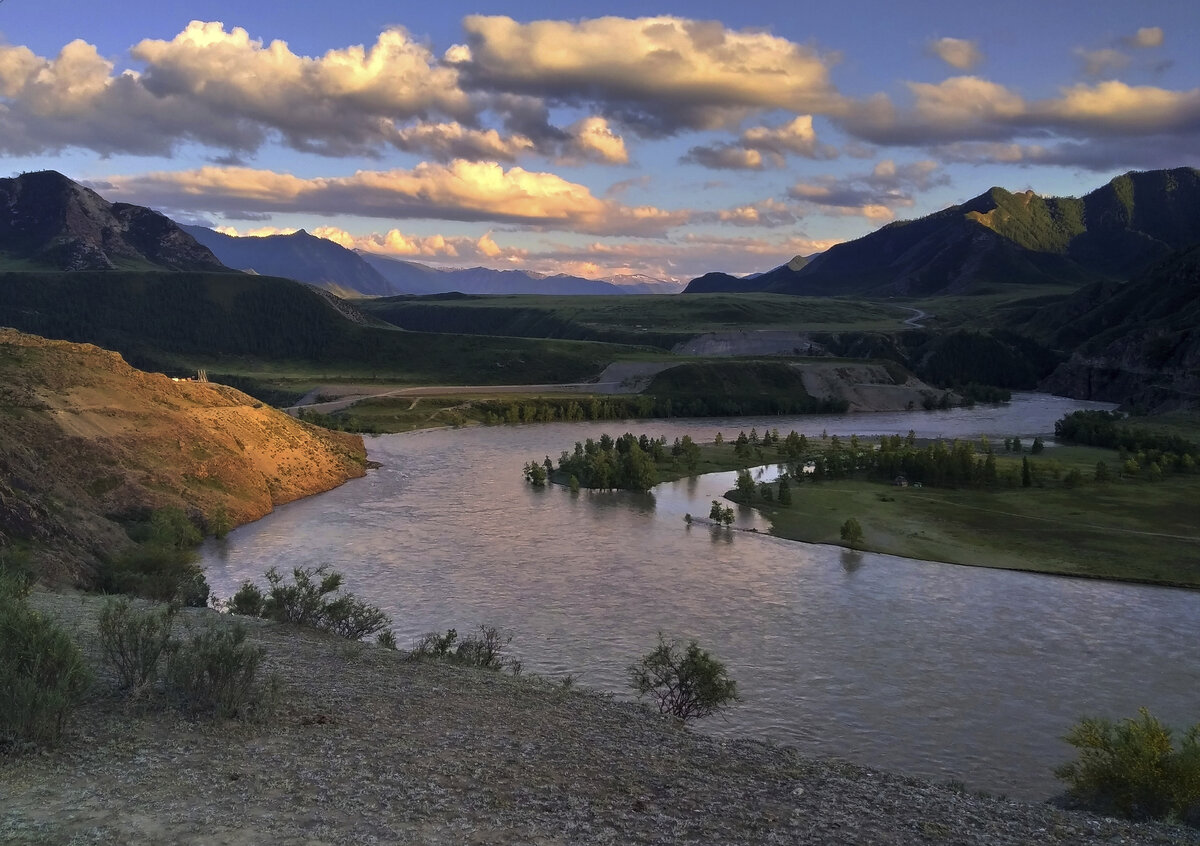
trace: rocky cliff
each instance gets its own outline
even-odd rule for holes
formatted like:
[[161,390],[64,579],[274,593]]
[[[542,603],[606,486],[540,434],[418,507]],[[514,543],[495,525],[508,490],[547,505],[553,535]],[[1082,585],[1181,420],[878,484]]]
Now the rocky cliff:
[[50,340],[0,328],[0,548],[17,545],[29,547],[46,579],[87,584],[98,562],[129,543],[118,520],[149,508],[180,507],[202,524],[222,509],[236,525],[260,518],[274,506],[329,489],[365,473],[365,450],[360,436],[332,432],[303,423],[232,388],[213,383],[181,381],[131,368],[119,355],[91,345]]

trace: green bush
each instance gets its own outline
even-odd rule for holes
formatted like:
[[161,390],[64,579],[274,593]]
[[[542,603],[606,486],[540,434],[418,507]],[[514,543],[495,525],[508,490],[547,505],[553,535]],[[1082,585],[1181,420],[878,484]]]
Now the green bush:
[[5,578],[6,585],[0,592],[0,742],[54,742],[61,736],[69,713],[81,702],[91,682],[91,676],[78,647],[61,627],[26,605],[23,594],[13,589],[18,580]]
[[259,617],[263,615],[265,597],[260,588],[252,582],[244,581],[234,595],[226,604],[226,609],[231,613],[246,616]]
[[392,650],[397,650],[397,642],[394,634],[390,629],[386,629],[379,632],[376,638],[376,643],[381,647]]
[[736,682],[729,678],[724,664],[699,647],[695,639],[682,649],[675,643],[668,643],[660,631],[657,647],[628,669],[630,684],[640,697],[650,696],[657,702],[660,713],[675,716],[683,721],[708,716],[734,703],[738,698]]
[[125,688],[141,687],[156,680],[160,660],[172,647],[172,630],[175,610],[170,606],[159,611],[139,611],[133,608],[128,600],[109,599],[99,615],[98,630],[100,644],[105,657],[118,673]]
[[1137,718],[1127,718],[1117,723],[1105,719],[1085,718],[1075,725],[1064,739],[1081,752],[1079,759],[1056,769],[1055,775],[1068,783],[1068,791],[1071,796],[1093,809],[1137,819],[1170,817],[1200,825],[1200,722],[1185,733],[1178,751],[1173,746],[1170,730],[1142,707]]
[[266,572],[268,587],[265,594],[251,582],[244,582],[227,606],[232,613],[260,616],[272,620],[317,628],[351,640],[360,640],[381,631],[390,624],[390,619],[381,609],[362,601],[350,593],[337,594],[343,582],[343,575],[324,564],[314,568],[293,568],[291,584],[274,566]]
[[435,659],[455,664],[497,670],[509,667],[515,673],[520,672],[520,663],[506,656],[506,650],[512,639],[511,635],[493,626],[479,624],[477,632],[460,639],[456,629],[448,629],[445,634],[429,633],[419,638],[408,655],[409,660]]
[[168,688],[188,710],[213,716],[219,719],[257,716],[268,707],[270,699],[259,680],[258,673],[264,654],[263,650],[245,642],[246,632],[244,626],[236,623],[228,627],[208,628],[171,652],[167,660],[166,679]]

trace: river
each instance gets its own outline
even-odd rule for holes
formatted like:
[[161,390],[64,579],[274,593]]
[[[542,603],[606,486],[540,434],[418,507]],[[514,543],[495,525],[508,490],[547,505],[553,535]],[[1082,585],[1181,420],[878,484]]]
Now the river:
[[[728,438],[750,428],[846,435],[916,432],[919,437],[1022,436],[1051,432],[1055,420],[1073,408],[1101,405],[1025,393],[1006,406],[847,416],[554,424],[438,430],[367,438],[369,456],[383,466],[333,491],[288,505],[203,547],[202,557],[213,592],[227,598],[245,578],[262,582],[263,570],[330,563],[346,574],[347,588],[388,612],[402,648],[424,632],[492,623],[513,632],[512,650],[529,671],[555,676],[573,672],[582,684],[627,696],[626,667],[653,646],[658,630],[679,638],[694,638],[727,663],[744,699],[726,714],[700,722],[697,730],[791,743],[806,754],[827,755],[1024,799],[1044,799],[1061,788],[1050,770],[1073,756],[1061,737],[1081,715],[1127,716],[1143,705],[1176,727],[1196,721],[1200,682],[1200,592],[1083,580],[924,562],[684,524],[684,512],[707,516],[709,502],[733,486],[733,474],[717,474],[661,485],[648,495],[535,490],[521,481],[521,466],[606,431],[712,439],[719,430]],[[767,524],[750,509],[739,509],[736,527],[766,530]]]

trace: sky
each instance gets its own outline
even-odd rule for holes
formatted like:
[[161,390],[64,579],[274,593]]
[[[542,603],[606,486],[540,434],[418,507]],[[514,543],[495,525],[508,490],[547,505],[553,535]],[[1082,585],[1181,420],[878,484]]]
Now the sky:
[[116,201],[148,205],[178,220],[245,235],[306,230],[344,245],[438,266],[489,266],[604,278],[628,273],[683,280],[711,271],[758,273],[896,221],[934,212],[996,187],[1078,197],[1126,171],[1200,164],[1200,13],[1185,0],[1011,0],[1005,3],[783,2],[526,2],[421,3],[348,0],[332,3],[129,0],[108,4],[70,0],[0,0],[0,176],[53,168]]

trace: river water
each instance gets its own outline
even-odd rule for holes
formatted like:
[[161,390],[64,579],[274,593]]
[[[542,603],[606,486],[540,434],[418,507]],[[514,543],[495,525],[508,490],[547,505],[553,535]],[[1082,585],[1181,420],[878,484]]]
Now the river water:
[[[657,632],[696,640],[727,663],[744,699],[727,713],[698,723],[700,731],[767,738],[813,755],[827,755],[1026,799],[1042,799],[1060,790],[1050,770],[1073,755],[1060,738],[1081,715],[1130,716],[1142,705],[1178,728],[1200,719],[1199,592],[937,564],[684,524],[683,513],[707,516],[709,502],[733,486],[733,474],[716,474],[658,486],[650,495],[534,490],[520,479],[522,463],[571,448],[576,440],[623,431],[709,440],[752,428],[848,435],[916,432],[919,437],[1023,436],[1052,432],[1054,420],[1073,408],[1102,406],[1030,393],[1000,407],[847,416],[556,424],[429,431],[367,438],[369,456],[383,466],[329,493],[299,501],[204,547],[202,554],[211,588],[223,598],[273,565],[283,570],[327,562],[346,574],[347,588],[390,613],[402,648],[425,632],[486,622],[512,631],[512,648],[527,670],[553,676],[573,672],[582,684],[626,696],[626,667],[653,646]],[[736,527],[768,529],[750,509],[739,509]]]

